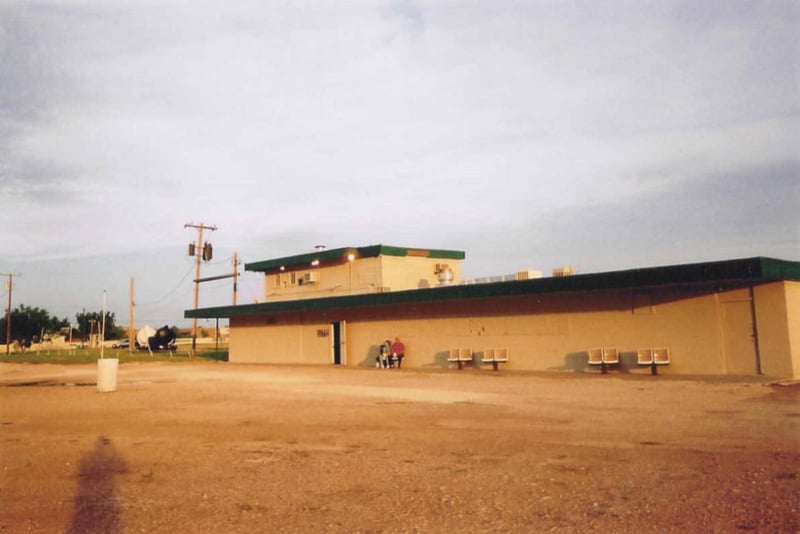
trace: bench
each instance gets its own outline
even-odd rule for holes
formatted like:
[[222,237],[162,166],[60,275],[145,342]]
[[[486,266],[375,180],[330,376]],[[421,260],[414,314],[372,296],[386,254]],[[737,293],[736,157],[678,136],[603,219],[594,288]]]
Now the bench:
[[484,363],[491,363],[494,371],[497,371],[499,363],[504,363],[508,362],[510,357],[509,350],[505,348],[499,349],[484,349],[481,361]]
[[459,370],[463,369],[464,364],[473,364],[473,356],[471,348],[453,348],[455,349],[450,349],[450,353],[448,358],[448,362],[456,363]]
[[588,364],[591,366],[600,366],[602,374],[606,374],[608,370],[608,365],[618,365],[620,361],[619,356],[619,351],[615,348],[592,348],[588,350]]
[[651,370],[651,375],[657,375],[658,373],[657,366],[670,364],[670,358],[669,349],[665,348],[640,348],[637,352],[637,364],[640,366],[649,366]]

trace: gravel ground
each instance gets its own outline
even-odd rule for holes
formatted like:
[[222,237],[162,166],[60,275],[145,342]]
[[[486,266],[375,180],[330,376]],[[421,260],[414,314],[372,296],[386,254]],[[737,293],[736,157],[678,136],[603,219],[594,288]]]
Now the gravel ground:
[[535,374],[470,370],[430,371],[281,366],[252,366],[198,362],[127,364],[120,366],[117,392],[97,393],[95,366],[0,364],[0,532],[134,533],[327,532],[355,533],[524,532],[800,532],[800,387],[759,381],[587,374]]

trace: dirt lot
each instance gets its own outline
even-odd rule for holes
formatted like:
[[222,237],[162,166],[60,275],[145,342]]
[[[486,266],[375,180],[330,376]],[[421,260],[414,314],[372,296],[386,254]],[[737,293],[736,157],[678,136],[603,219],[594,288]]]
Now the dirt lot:
[[490,371],[430,371],[236,365],[198,362],[121,365],[117,392],[97,393],[95,366],[0,364],[0,532],[171,532],[348,532],[799,532],[800,522],[800,387],[772,385],[756,381],[709,381],[646,376],[494,373]]

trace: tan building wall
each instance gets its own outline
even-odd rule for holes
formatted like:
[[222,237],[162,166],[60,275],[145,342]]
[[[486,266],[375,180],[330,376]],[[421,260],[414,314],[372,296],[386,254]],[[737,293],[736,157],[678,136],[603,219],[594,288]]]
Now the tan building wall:
[[321,267],[312,267],[295,271],[264,275],[264,297],[266,301],[280,301],[382,292],[433,287],[440,285],[437,266],[447,265],[452,276],[451,283],[459,283],[461,279],[461,261],[457,260],[407,256],[402,257],[388,256],[358,258],[344,264]]
[[787,282],[783,284],[786,288],[787,317],[789,346],[789,358],[790,358],[794,377],[800,378],[800,282]]
[[234,317],[231,324],[235,324],[235,334],[231,336],[229,348],[231,356],[230,360],[240,363],[324,364],[332,362],[330,336],[321,337],[317,335],[319,329],[328,329],[329,325],[323,323],[317,324],[302,324],[298,318],[289,318],[289,324],[273,325],[267,324],[263,317]]
[[770,376],[791,376],[800,377],[800,343],[800,282],[780,282],[754,287],[757,334],[759,343],[759,353],[763,374]]
[[[751,293],[749,288],[714,293],[675,289],[602,291],[530,295],[420,304],[282,314],[273,317],[235,316],[231,318],[230,361],[244,362],[324,364],[333,362],[333,324],[337,322],[342,330],[341,363],[352,366],[372,366],[380,341],[398,336],[407,345],[405,367],[446,367],[449,348],[468,347],[478,354],[487,348],[508,348],[512,359],[502,367],[511,370],[552,371],[580,371],[586,369],[586,350],[593,347],[615,347],[622,352],[622,371],[648,373],[648,368],[638,369],[634,361],[637,348],[662,346],[671,350],[672,364],[659,370],[662,374],[755,375],[759,372],[769,376],[799,376],[800,283],[782,282],[756,286]],[[758,330],[758,352],[753,333],[754,311]]]
[[416,257],[410,256],[406,257],[382,256],[381,261],[383,285],[393,291],[408,289],[417,289],[441,286],[437,267],[446,266],[452,276],[451,283],[459,283],[461,279],[461,262],[457,260]]

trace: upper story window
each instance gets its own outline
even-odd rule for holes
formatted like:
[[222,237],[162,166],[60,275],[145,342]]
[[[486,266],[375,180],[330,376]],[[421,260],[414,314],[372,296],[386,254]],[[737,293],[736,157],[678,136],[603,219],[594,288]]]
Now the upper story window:
[[275,274],[271,276],[272,283],[271,284],[274,289],[281,289],[318,282],[319,278],[319,273],[313,272],[284,272]]

